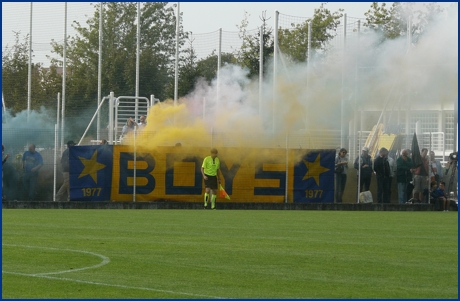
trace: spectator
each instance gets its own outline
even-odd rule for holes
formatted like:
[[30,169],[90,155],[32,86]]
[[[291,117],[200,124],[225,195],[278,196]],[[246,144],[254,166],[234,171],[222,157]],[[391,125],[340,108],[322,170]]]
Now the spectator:
[[100,143],[100,145],[108,145],[108,143],[106,139],[102,139]]
[[396,162],[392,157],[388,155],[387,157],[390,168],[389,186],[390,187],[389,192],[389,200],[391,200],[392,182],[393,179],[396,175]]
[[438,185],[439,184],[435,181],[432,181],[430,184],[430,203],[435,205],[435,210],[438,210],[439,204],[439,202],[437,202],[435,197],[433,196],[433,192],[437,189]]
[[56,200],[60,201],[63,195],[67,192],[67,201],[70,201],[70,195],[69,174],[69,157],[70,147],[75,145],[76,144],[72,141],[68,141],[67,144],[67,148],[63,153],[61,159],[61,165],[63,173],[63,179],[64,181],[57,194],[56,195]]
[[211,155],[204,158],[201,169],[201,173],[202,173],[205,185],[204,203],[204,207],[206,210],[209,199],[211,201],[211,209],[215,209],[215,204],[217,195],[218,185],[221,182],[219,177],[220,161],[217,156],[218,152],[214,147],[211,151]]
[[419,204],[423,200],[424,190],[428,191],[429,160],[427,156],[428,151],[425,147],[421,151],[422,165],[416,168],[414,172],[414,202]]
[[133,118],[129,117],[126,122],[122,129],[122,133],[120,139],[121,141],[129,132],[134,131],[137,125]]
[[36,148],[35,144],[30,144],[27,151],[23,154],[22,161],[23,168],[24,172],[24,179],[23,177],[25,191],[27,200],[33,201],[35,194],[35,190],[38,177],[39,170],[43,165],[43,160],[41,155],[35,150]]
[[396,161],[396,174],[398,190],[398,196],[399,204],[404,204],[407,202],[408,198],[407,192],[409,183],[413,180],[412,179],[413,166],[412,159],[408,156],[410,152],[406,149],[401,150],[401,155]]
[[389,203],[390,177],[390,166],[388,160],[388,150],[384,147],[379,150],[379,156],[374,161],[374,170],[376,174],[377,182],[377,197],[378,203]]
[[[354,167],[358,172],[359,173],[359,166],[361,166],[360,184],[360,192],[367,191],[370,189],[371,178],[373,173],[372,164],[372,159],[370,155],[368,154],[369,150],[369,148],[367,147],[363,147],[362,152],[362,154],[356,158],[354,163]],[[357,160],[359,159],[360,161]],[[358,175],[359,178],[359,174]]]
[[435,181],[439,184],[442,179],[443,173],[442,168],[442,164],[441,166],[440,160],[437,159],[436,160],[434,151],[430,151],[430,160],[429,164],[430,168],[430,182]]
[[143,115],[141,116],[140,116],[138,125],[139,129],[143,129],[147,124],[146,121],[146,117],[147,116]]
[[335,199],[337,203],[342,203],[342,199],[347,179],[348,163],[349,157],[348,159],[347,151],[345,148],[341,148],[338,154],[336,155],[335,160],[335,166],[337,171],[337,167],[342,166],[343,168],[341,172],[339,173],[335,172],[335,181],[336,185],[335,190]]
[[435,201],[436,202],[440,202],[442,205],[443,211],[447,212],[448,211],[449,211],[450,204],[450,200],[449,200],[447,195],[445,191],[445,183],[446,182],[442,181],[439,183],[439,187],[437,188],[431,192],[431,195]]

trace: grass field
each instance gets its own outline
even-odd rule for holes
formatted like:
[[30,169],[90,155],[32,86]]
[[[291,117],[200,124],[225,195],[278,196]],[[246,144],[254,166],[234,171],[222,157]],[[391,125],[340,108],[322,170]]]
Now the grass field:
[[458,299],[458,212],[411,212],[247,210],[50,210],[3,209],[2,214],[2,298],[9,298],[218,298],[451,298]]

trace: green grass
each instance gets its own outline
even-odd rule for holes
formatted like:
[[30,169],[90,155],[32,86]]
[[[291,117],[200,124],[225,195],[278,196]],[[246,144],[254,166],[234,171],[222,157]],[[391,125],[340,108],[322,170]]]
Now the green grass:
[[[4,209],[2,220],[3,245],[2,250],[2,298],[258,298],[458,298],[458,216],[456,212],[389,212],[233,210],[46,210]],[[110,262],[102,263],[106,257]]]

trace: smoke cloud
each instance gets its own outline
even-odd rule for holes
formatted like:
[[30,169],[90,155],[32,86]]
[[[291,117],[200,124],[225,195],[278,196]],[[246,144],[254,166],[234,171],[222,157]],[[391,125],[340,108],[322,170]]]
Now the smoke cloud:
[[[149,148],[181,142],[185,146],[246,148],[239,153],[232,149],[232,157],[249,157],[264,159],[260,152],[247,153],[247,148],[293,148],[314,149],[331,148],[330,139],[337,138],[343,115],[344,125],[348,130],[349,123],[358,120],[360,111],[374,111],[373,117],[365,120],[364,125],[357,121],[358,129],[369,130],[375,125],[382,110],[386,109],[388,116],[395,116],[391,111],[400,110],[439,110],[440,103],[445,110],[452,110],[458,97],[458,17],[455,9],[443,14],[434,22],[426,26],[417,43],[408,44],[406,36],[382,42],[382,36],[363,27],[361,35],[350,35],[345,50],[338,47],[334,48],[326,55],[318,52],[310,62],[310,66],[290,63],[289,58],[282,54],[277,68],[276,81],[273,80],[273,61],[268,66],[269,74],[265,77],[260,97],[258,80],[248,80],[246,69],[233,65],[227,65],[221,68],[220,81],[214,80],[209,84],[204,81],[197,82],[194,90],[181,100],[175,108],[171,100],[151,109],[145,133],[139,136],[139,144]],[[394,124],[397,120],[387,117],[387,123]]]

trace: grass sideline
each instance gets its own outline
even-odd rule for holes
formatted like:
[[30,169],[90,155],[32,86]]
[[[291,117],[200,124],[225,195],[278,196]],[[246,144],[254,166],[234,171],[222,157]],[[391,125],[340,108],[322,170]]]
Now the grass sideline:
[[458,212],[379,212],[283,210],[90,210],[2,209],[2,298],[114,298],[185,299],[228,298],[350,298],[354,299],[369,298],[412,298],[458,299]]

